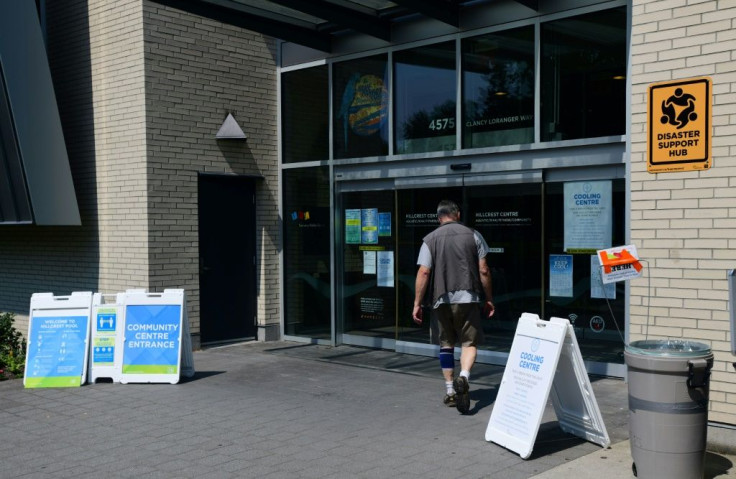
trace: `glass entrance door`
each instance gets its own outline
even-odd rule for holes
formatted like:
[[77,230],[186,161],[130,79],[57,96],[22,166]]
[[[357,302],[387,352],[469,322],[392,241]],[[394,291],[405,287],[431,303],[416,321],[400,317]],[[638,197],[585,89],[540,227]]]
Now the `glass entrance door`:
[[[417,256],[424,237],[438,226],[436,207],[441,199],[451,199],[461,206],[461,221],[482,234],[489,246],[487,261],[491,269],[496,313],[492,319],[484,321],[485,343],[479,350],[479,361],[503,364],[512,343],[518,319],[525,311],[547,319],[554,316],[568,318],[573,324],[585,360],[591,363],[622,364],[626,291],[623,283],[604,287],[597,276],[596,250],[624,244],[625,185],[623,180],[606,180],[583,183],[578,181],[543,183],[540,173],[531,182],[490,184],[477,177],[458,182],[461,186],[436,186],[437,182],[422,184],[420,180],[412,181],[411,187],[341,193],[339,202],[342,225],[342,281],[338,323],[343,325],[343,336],[346,343],[392,348],[402,345],[402,351],[417,349],[429,352],[431,320],[418,327],[412,320]],[[601,197],[600,207],[582,208],[574,202],[579,188]]]
[[339,311],[343,319],[341,323],[344,342],[368,346],[391,348],[396,337],[396,281],[395,277],[396,237],[394,202],[394,191],[366,191],[348,192],[341,195],[341,214],[339,223],[343,224],[342,231],[341,283],[338,288],[341,300]]
[[[399,190],[397,194],[398,202],[399,274],[402,278],[399,294],[399,339],[406,342],[429,343],[430,322],[426,322],[420,327],[414,324],[411,318],[414,296],[414,281],[417,269],[416,262],[422,238],[438,226],[436,208],[441,199],[456,201],[461,208],[461,221],[482,234],[490,249],[487,260],[492,272],[494,302],[497,312],[492,319],[484,321],[485,343],[481,349],[505,353],[509,351],[518,319],[523,312],[541,314],[542,305],[541,294],[542,215],[541,206],[541,183],[495,185]],[[429,317],[430,302],[425,298],[427,309],[425,317]]]

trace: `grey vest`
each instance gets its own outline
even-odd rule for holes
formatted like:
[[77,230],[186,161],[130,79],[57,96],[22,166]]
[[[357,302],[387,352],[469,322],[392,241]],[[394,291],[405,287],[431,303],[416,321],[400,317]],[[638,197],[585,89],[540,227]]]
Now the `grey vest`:
[[433,280],[432,302],[435,303],[439,297],[448,292],[464,290],[473,291],[482,296],[483,291],[480,279],[478,251],[473,230],[457,222],[446,222],[422,239],[428,247],[432,257],[433,267],[432,266]]

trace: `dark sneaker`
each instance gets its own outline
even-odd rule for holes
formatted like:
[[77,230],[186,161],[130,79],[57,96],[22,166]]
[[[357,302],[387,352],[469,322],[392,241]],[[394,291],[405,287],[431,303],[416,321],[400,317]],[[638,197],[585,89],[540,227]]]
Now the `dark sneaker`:
[[456,407],[458,411],[462,414],[467,414],[470,408],[469,389],[469,385],[467,379],[462,376],[458,376],[453,382],[453,388],[455,392],[456,400]]
[[454,394],[446,394],[443,401],[446,406],[451,407],[456,407],[456,395]]

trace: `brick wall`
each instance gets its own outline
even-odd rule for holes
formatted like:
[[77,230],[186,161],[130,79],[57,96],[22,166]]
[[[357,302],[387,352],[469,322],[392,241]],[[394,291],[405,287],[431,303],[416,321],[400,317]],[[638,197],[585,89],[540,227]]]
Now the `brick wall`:
[[[649,338],[684,338],[709,343],[715,355],[710,394],[710,420],[734,424],[736,420],[736,372],[731,364],[735,359],[730,353],[727,270],[736,267],[736,127],[736,4],[714,1],[634,1],[632,15],[631,75],[632,79],[631,154],[631,238],[642,258],[648,260],[648,277],[631,282],[631,340],[642,339],[648,323]],[[646,168],[646,133],[647,89],[650,83],[708,75],[713,81],[713,167],[708,171],[649,174]]]
[[[152,289],[179,287],[187,290],[192,333],[199,333],[198,225],[197,172],[261,175],[266,179],[257,185],[257,222],[258,299],[257,314],[260,336],[268,324],[273,331],[278,331],[279,320],[278,246],[279,241],[276,71],[276,47],[273,39],[146,1],[143,5],[145,33],[145,65],[148,163],[150,274]],[[232,113],[249,138],[245,142],[217,141],[215,135],[228,113]]]
[[5,227],[0,238],[0,310],[19,312],[18,330],[27,332],[27,316],[31,295],[35,292],[52,292],[61,296],[76,291],[116,292],[131,287],[147,287],[147,225],[145,219],[146,194],[143,78],[142,11],[139,0],[109,2],[104,0],[47,0],[47,47],[50,66],[82,220],[80,227]]

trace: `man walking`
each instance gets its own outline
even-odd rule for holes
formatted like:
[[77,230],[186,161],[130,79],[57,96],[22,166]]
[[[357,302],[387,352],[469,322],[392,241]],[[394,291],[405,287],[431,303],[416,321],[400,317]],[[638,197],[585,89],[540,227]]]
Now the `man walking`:
[[[417,262],[419,266],[415,287],[415,298],[413,310],[413,320],[419,325],[423,321],[421,304],[430,281],[430,272],[434,272],[432,292],[433,313],[436,317],[439,329],[440,352],[439,359],[446,386],[445,405],[455,406],[460,413],[466,414],[470,408],[468,376],[477,356],[477,345],[482,344],[483,334],[481,323],[481,303],[484,316],[491,317],[495,311],[492,301],[491,275],[485,259],[488,249],[486,242],[478,232],[460,223],[460,212],[456,203],[444,199],[438,204],[437,213],[440,226],[424,238]],[[454,379],[454,346],[459,340],[461,344],[460,375]]]

